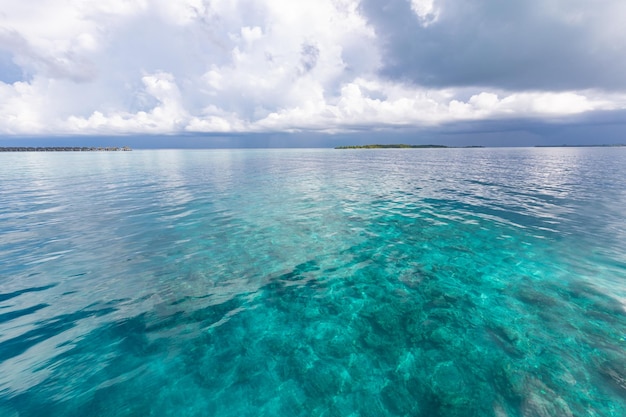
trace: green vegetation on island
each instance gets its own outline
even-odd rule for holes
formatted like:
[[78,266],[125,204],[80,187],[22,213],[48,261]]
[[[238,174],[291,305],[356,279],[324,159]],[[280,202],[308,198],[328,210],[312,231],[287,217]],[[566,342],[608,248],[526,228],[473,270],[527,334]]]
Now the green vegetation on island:
[[369,145],[362,145],[340,146],[334,148],[337,149],[377,149],[398,148],[448,148],[448,146],[427,144],[428,145],[419,145],[397,144],[371,144]]

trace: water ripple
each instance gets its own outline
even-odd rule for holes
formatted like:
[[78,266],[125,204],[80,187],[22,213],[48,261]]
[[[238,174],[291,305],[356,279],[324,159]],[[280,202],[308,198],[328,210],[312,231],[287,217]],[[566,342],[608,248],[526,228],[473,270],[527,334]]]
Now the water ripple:
[[286,150],[136,151],[129,153],[0,155],[0,414],[9,416],[260,415],[382,415],[448,416],[487,415],[515,417],[558,415],[615,416],[625,414],[626,376],[626,258],[622,250],[626,235],[626,153],[621,149],[425,149],[421,150]]

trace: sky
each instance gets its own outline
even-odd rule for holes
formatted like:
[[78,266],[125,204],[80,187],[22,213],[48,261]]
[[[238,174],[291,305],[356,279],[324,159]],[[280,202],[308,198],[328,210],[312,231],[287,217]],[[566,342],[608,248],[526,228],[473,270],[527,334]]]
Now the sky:
[[548,144],[626,143],[626,3],[622,0],[529,0],[510,2],[499,0],[55,0],[0,0],[0,139],[6,142],[37,138],[50,143],[61,138],[94,138],[124,135],[154,146],[213,146],[256,143],[265,146],[348,144],[378,142],[440,143],[496,146]]

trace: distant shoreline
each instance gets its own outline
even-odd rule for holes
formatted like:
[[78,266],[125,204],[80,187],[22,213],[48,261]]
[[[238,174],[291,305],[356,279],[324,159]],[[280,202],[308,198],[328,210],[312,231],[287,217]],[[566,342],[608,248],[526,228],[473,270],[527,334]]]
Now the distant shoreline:
[[131,147],[125,146],[123,147],[0,147],[0,152],[99,152],[106,151],[104,152],[121,151],[132,151]]
[[626,145],[626,144],[609,144],[587,145],[570,145],[565,144],[561,145],[537,145],[534,147],[545,148],[555,148],[574,147],[625,147]]
[[[369,144],[367,145],[360,145],[338,146],[333,149],[337,149],[398,149],[448,149],[471,148],[485,148],[485,146],[472,145],[468,146],[456,146],[434,145],[430,144],[424,145],[394,144],[385,145],[381,144]],[[578,145],[570,145],[565,144],[561,145],[535,145],[534,148],[577,148],[600,147],[626,147],[626,144],[600,144]]]
[[[423,145],[396,144],[383,145],[382,144],[372,144],[368,145],[360,145],[338,146],[333,149],[407,149],[405,148],[414,149],[437,148],[450,148],[449,146],[441,145],[435,145],[431,144]],[[463,148],[481,148],[484,146],[466,146]],[[453,148],[458,148],[457,146]]]

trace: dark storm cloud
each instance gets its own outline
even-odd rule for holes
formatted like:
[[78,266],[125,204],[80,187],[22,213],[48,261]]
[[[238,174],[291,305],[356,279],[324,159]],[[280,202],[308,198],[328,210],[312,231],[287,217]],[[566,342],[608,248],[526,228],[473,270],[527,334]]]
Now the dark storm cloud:
[[395,79],[399,78],[423,85],[438,87],[463,86],[486,86],[514,90],[526,89],[559,90],[596,88],[610,90],[626,88],[626,32],[618,21],[626,10],[619,0],[591,1],[535,0],[520,1],[482,0],[434,0],[440,11],[439,20],[425,27],[421,25],[408,0],[363,0],[362,10],[383,42],[383,75]]

